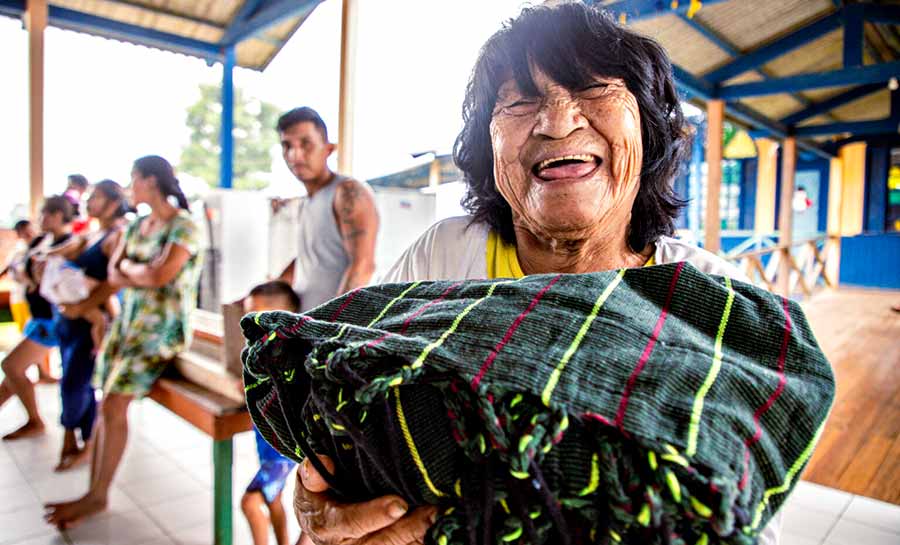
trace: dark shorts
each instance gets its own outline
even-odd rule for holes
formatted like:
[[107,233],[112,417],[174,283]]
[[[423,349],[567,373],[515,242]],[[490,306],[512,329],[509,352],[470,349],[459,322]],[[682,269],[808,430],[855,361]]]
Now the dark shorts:
[[261,466],[247,488],[247,492],[259,491],[263,496],[268,505],[274,502],[283,489],[289,474],[295,465],[294,463],[286,459],[280,460],[265,460],[261,462]]

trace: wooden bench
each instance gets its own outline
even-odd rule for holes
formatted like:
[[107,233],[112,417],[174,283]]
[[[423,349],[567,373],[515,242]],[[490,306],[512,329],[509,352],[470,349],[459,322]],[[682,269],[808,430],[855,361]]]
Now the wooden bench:
[[212,457],[213,461],[214,489],[213,513],[214,519],[214,545],[231,545],[233,525],[232,516],[232,488],[233,438],[235,434],[251,430],[251,420],[246,406],[181,378],[167,376],[158,380],[149,394],[150,398],[180,417],[187,421],[213,439]]

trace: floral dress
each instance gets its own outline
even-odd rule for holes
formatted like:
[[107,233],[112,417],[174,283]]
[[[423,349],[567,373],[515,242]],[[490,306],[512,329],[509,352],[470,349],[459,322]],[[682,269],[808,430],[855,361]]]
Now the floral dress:
[[157,258],[168,244],[176,244],[190,252],[190,258],[170,283],[160,288],[125,288],[122,293],[122,311],[114,321],[103,345],[98,363],[97,382],[105,393],[129,394],[139,398],[145,396],[162,373],[178,353],[186,349],[191,337],[190,316],[196,307],[197,289],[201,267],[198,227],[186,210],[180,210],[167,226],[146,236],[142,235],[140,225],[147,217],[138,218],[127,229],[125,235],[125,257],[137,263],[148,263]]

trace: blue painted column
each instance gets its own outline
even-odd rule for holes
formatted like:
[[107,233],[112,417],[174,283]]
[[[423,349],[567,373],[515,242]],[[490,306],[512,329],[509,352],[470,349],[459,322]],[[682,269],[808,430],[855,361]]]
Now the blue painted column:
[[222,111],[220,137],[220,187],[228,189],[232,188],[233,182],[233,139],[234,105],[233,71],[235,63],[235,50],[233,45],[225,48],[223,66],[223,74],[221,92]]

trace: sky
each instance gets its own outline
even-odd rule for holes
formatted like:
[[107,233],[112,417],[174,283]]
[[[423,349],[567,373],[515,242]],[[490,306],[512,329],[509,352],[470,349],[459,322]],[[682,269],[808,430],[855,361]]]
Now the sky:
[[[447,154],[461,125],[461,107],[465,86],[481,45],[501,24],[531,2],[523,0],[359,0],[353,175],[365,179],[393,172],[428,159],[412,159],[410,153],[432,150]],[[195,58],[50,27],[45,36],[45,194],[63,191],[68,173],[80,172],[95,182],[106,177],[127,184],[133,159],[149,154],[160,154],[176,164],[191,132],[185,125],[186,109],[199,98],[199,85],[221,82],[222,67]],[[331,139],[337,141],[341,0],[327,0],[319,6],[263,72],[237,68],[233,81],[249,95],[270,102],[283,110],[306,104],[318,110],[329,127]],[[15,204],[26,204],[28,197],[28,74],[27,37],[20,20],[0,16],[0,124],[0,188],[0,224],[10,221]],[[274,149],[270,192],[285,196],[298,194],[301,189]]]

